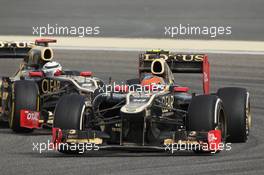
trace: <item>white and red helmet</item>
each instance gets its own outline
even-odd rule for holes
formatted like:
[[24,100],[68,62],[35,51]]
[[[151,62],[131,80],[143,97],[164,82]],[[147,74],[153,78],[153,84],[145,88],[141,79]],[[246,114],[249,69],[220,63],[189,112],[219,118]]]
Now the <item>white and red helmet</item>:
[[51,77],[61,75],[62,71],[62,65],[61,67],[60,63],[53,61],[49,62],[48,62],[43,66],[42,70],[47,77]]

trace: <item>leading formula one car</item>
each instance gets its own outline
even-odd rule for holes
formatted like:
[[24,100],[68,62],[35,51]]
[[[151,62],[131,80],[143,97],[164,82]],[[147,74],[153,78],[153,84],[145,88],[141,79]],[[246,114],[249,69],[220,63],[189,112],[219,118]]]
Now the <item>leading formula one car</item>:
[[31,132],[35,129],[40,128],[51,128],[53,121],[53,113],[57,102],[61,96],[66,93],[68,94],[73,93],[80,92],[86,97],[87,105],[90,100],[100,85],[105,83],[101,80],[92,76],[92,72],[88,71],[84,72],[68,70],[64,70],[58,62],[53,61],[53,50],[47,45],[52,42],[56,42],[56,40],[50,39],[38,39],[34,42],[0,42],[0,58],[23,58],[23,61],[19,69],[13,77],[2,77],[0,81],[0,118],[1,122],[8,122],[11,129],[16,132]]
[[[140,55],[139,60],[139,79],[127,80],[126,85],[112,85],[111,88],[105,88],[106,91],[96,96],[93,100],[92,108],[86,105],[85,95],[81,94],[72,94],[63,96],[58,103],[55,112],[53,130],[53,143],[56,149],[63,153],[80,153],[80,150],[93,146],[97,149],[110,148],[126,148],[130,149],[137,148],[171,150],[183,148],[197,152],[217,152],[224,148],[224,142],[245,142],[248,138],[251,120],[250,107],[250,98],[249,93],[245,88],[231,87],[221,88],[215,93],[210,93],[210,73],[208,57],[202,54],[181,54],[160,50],[157,51],[153,50]],[[204,94],[188,93],[189,88],[177,84],[172,73],[202,73],[203,79],[203,88]]]

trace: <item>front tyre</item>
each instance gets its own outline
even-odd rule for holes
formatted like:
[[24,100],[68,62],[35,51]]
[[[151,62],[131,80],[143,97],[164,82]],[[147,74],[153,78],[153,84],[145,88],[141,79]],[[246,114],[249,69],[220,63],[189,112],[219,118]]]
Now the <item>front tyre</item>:
[[24,109],[30,110],[33,111],[39,111],[39,91],[38,87],[36,83],[32,81],[21,80],[19,81],[15,81],[13,85],[13,96],[11,100],[11,110],[9,120],[9,125],[11,129],[15,132],[31,132],[34,130],[32,129],[24,128],[20,126],[20,111]]
[[232,142],[246,142],[248,138],[250,127],[251,129],[251,117],[250,100],[250,96],[246,89],[242,88],[232,87],[225,87],[227,88],[222,88],[218,90],[217,94],[221,99],[223,102],[225,112],[227,116],[227,135],[228,133],[227,141]]
[[[58,102],[55,110],[53,127],[58,128],[62,130],[68,130],[72,129],[77,130],[83,130],[84,126],[84,120],[85,106],[85,102],[84,97],[83,97],[78,94],[71,94],[67,95],[64,95]],[[59,152],[67,154],[79,154],[80,150],[76,149],[76,147],[72,147],[69,145],[67,146],[59,146],[58,149]]]
[[[224,111],[222,102],[217,96],[213,95],[199,95],[201,96],[197,96],[193,97],[188,109],[188,115],[189,127],[187,126],[188,130],[191,131],[198,131],[207,132],[211,130],[220,130],[221,132],[222,139],[224,142],[226,135],[226,117]],[[200,150],[193,150],[197,153],[203,153],[203,152],[207,153],[211,152]]]

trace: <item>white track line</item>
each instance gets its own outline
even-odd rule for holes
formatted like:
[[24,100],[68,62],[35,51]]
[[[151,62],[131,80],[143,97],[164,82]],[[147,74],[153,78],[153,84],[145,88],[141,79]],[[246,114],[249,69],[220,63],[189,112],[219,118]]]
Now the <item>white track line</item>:
[[[204,50],[188,49],[174,49],[176,48],[168,50],[176,52],[197,53],[201,53],[210,54],[208,53],[215,54],[226,54],[243,55],[264,55],[264,51],[244,51],[228,50],[230,51],[224,50],[208,50],[202,49]],[[119,48],[103,47],[99,48],[93,47],[89,48],[85,47],[66,47],[68,46],[57,47],[55,46],[51,48],[53,48],[59,50],[82,50],[101,51],[144,51],[153,49],[157,49],[155,48]],[[160,48],[162,48],[161,46]]]
[[[151,49],[161,49],[174,51],[181,52],[198,52],[209,53],[232,54],[241,54],[260,55],[264,55],[264,42],[260,41],[243,41],[221,40],[187,40],[165,39],[136,38],[94,38],[62,37],[51,37],[57,39],[58,43],[50,45],[55,49],[72,50],[102,50],[111,51],[109,50],[118,51],[141,51]],[[40,37],[32,36],[0,36],[0,41],[32,41],[35,39]],[[49,37],[42,37],[43,38],[51,38]]]

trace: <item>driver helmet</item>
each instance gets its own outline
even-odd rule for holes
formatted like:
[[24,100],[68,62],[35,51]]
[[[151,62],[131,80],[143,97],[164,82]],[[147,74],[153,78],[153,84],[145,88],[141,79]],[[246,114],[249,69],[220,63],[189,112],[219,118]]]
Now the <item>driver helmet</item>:
[[46,76],[51,77],[61,75],[62,71],[62,67],[58,62],[53,61],[45,63],[42,69],[42,70]]
[[164,85],[165,83],[164,79],[162,77],[151,74],[146,74],[141,82],[142,87],[143,86],[152,85]]

